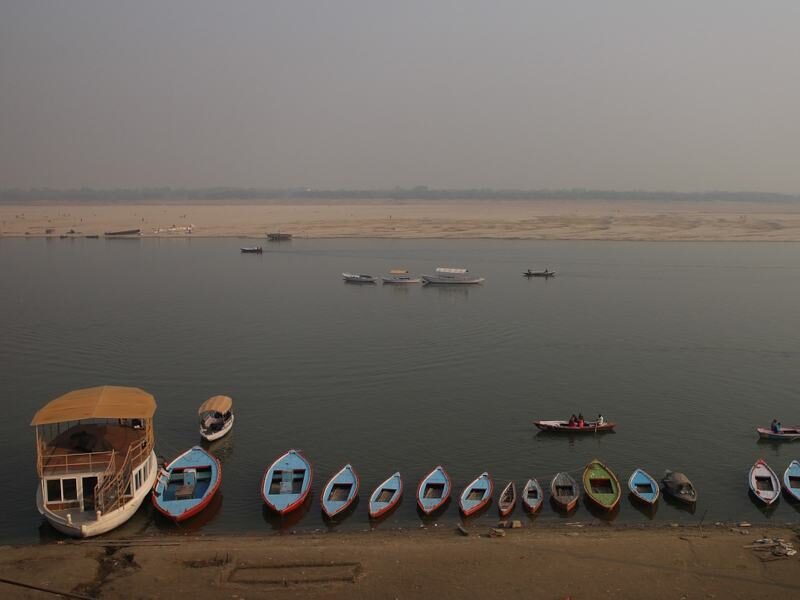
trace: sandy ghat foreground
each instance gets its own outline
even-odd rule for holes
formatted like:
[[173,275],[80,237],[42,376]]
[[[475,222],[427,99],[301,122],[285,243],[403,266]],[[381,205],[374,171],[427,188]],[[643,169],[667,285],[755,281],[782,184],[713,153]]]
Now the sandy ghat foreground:
[[139,228],[145,235],[180,236],[186,233],[165,231],[172,226],[182,227],[193,225],[193,236],[234,236],[263,237],[266,232],[282,231],[309,238],[362,237],[395,238],[478,238],[599,240],[800,241],[800,206],[791,203],[576,201],[511,201],[491,200],[407,202],[336,200],[235,204],[60,204],[0,205],[0,236],[43,235],[49,228],[55,236],[74,230],[82,235]]
[[782,538],[797,547],[798,534],[790,529],[742,528],[725,526],[633,529],[602,527],[583,529],[563,527],[507,530],[504,537],[492,538],[482,530],[463,537],[453,530],[431,530],[313,534],[290,536],[216,538],[167,536],[121,540],[105,539],[32,546],[0,547],[0,592],[3,598],[45,598],[53,595],[11,584],[8,580],[80,597],[114,598],[351,599],[414,598],[458,599],[471,598],[551,598],[555,599],[636,598],[663,599],[800,597],[800,554],[782,558],[746,547],[759,537]]

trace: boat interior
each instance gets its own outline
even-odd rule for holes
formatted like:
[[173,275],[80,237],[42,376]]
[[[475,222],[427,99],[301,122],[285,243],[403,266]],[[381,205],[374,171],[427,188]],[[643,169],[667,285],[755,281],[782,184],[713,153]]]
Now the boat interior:
[[655,492],[654,488],[653,488],[652,484],[648,483],[635,483],[634,486],[636,491],[641,494],[651,494]]
[[327,500],[335,502],[341,502],[346,500],[350,495],[353,485],[352,483],[336,483],[331,486],[331,489],[328,495]]
[[301,493],[306,473],[306,469],[296,469],[292,470],[274,470],[269,488],[269,494],[273,495],[286,494],[299,494]]
[[529,499],[534,500],[538,500],[539,496],[539,492],[538,489],[534,488],[529,488],[527,491],[526,497]]
[[789,482],[789,487],[793,489],[800,489],[800,476],[794,476],[790,475],[788,478]]
[[204,431],[209,432],[213,432],[221,430],[230,420],[232,416],[232,412],[228,411],[224,415],[218,412],[205,414],[201,421],[201,426]]
[[756,488],[760,491],[775,491],[774,483],[772,478],[768,476],[756,476],[755,479]]
[[167,501],[188,500],[202,498],[210,486],[212,477],[212,466],[203,466],[188,468],[176,468],[170,474],[166,489],[163,490],[162,495],[163,500]]
[[479,501],[485,497],[487,493],[487,488],[472,488],[466,498],[467,501]]
[[555,495],[561,497],[572,497],[576,495],[574,487],[570,485],[555,485]]
[[598,494],[614,494],[614,487],[610,479],[606,478],[592,478],[589,482],[593,493]]
[[433,499],[442,498],[444,494],[445,486],[443,483],[430,483],[425,486],[423,494],[423,498],[429,499]]
[[375,500],[377,502],[385,503],[390,501],[394,496],[398,490],[395,488],[382,488]]

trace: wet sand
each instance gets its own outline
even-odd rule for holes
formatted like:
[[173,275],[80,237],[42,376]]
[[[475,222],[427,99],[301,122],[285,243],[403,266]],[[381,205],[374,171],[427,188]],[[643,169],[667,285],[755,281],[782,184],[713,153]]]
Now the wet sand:
[[51,235],[58,236],[73,230],[81,236],[120,230],[141,229],[144,236],[183,237],[188,233],[168,229],[192,226],[192,237],[244,237],[263,238],[265,233],[280,231],[307,238],[482,238],[560,240],[699,241],[800,241],[800,206],[792,203],[717,202],[547,201],[464,200],[404,202],[356,200],[304,201],[290,202],[270,201],[246,203],[88,204],[54,204],[0,205],[0,236],[42,236],[51,228]]
[[[632,529],[597,525],[580,528],[565,525],[549,528],[526,525],[523,529],[506,530],[505,537],[491,538],[483,528],[473,528],[467,538],[452,529],[435,528],[353,533],[323,533],[260,537],[165,536],[119,540],[110,535],[100,539],[15,547],[0,547],[0,578],[86,597],[113,598],[269,598],[273,599],[490,598],[654,598],[658,599],[800,597],[799,556],[763,561],[772,555],[743,547],[760,537],[780,537],[797,545],[798,533],[790,529],[753,527],[744,529],[729,525]],[[2,598],[46,598],[52,595],[0,582]]]

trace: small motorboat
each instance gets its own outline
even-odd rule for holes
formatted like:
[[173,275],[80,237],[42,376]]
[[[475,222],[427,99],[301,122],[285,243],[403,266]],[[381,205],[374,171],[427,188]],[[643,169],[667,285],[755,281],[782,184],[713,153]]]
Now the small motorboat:
[[400,269],[390,270],[389,274],[381,277],[383,284],[416,284],[422,281],[421,277],[411,275],[408,270]]
[[628,486],[630,491],[636,499],[647,504],[652,505],[656,503],[660,495],[659,487],[655,479],[642,469],[638,468],[632,473],[628,481]]
[[763,459],[758,459],[751,468],[749,474],[749,485],[754,497],[766,505],[770,505],[776,501],[780,496],[781,486],[779,478],[775,473]]
[[373,284],[377,282],[375,276],[367,274],[358,274],[348,273],[344,272],[342,276],[345,282],[350,283],[369,284]]
[[292,239],[292,234],[288,233],[275,232],[273,233],[267,233],[267,239],[270,241],[288,241]]
[[493,487],[493,483],[491,478],[487,472],[483,472],[464,489],[459,499],[459,508],[464,516],[470,516],[488,505],[492,497]]
[[556,421],[538,420],[533,422],[536,427],[543,431],[570,433],[591,433],[608,432],[613,431],[616,425],[615,423],[604,421],[601,423],[597,421],[585,421],[583,428],[576,425],[570,426],[569,421]]
[[540,277],[547,278],[555,276],[555,272],[548,269],[546,269],[543,271],[533,271],[529,269],[523,273],[523,276],[527,278],[536,277]]
[[261,246],[258,246],[254,247],[240,247],[241,253],[249,253],[260,254],[263,252],[263,248]]
[[195,446],[176,458],[159,472],[152,494],[152,500],[155,507],[159,512],[176,522],[181,522],[199,513],[209,504],[220,485],[222,477],[222,468],[217,458],[199,446]]
[[784,490],[795,500],[800,501],[800,461],[794,459],[784,473],[783,480]]
[[229,396],[219,395],[211,397],[207,400],[199,407],[198,412],[200,419],[200,434],[206,441],[214,441],[221,438],[231,431],[234,421],[234,416],[232,412],[232,400]]
[[397,506],[402,496],[403,490],[403,485],[402,478],[399,472],[396,472],[387,479],[376,488],[370,497],[369,504],[369,514],[370,518],[376,519],[381,517]]
[[565,472],[560,472],[551,480],[551,496],[555,504],[563,510],[568,512],[575,508],[577,504],[579,496],[579,488],[577,483],[574,478]]
[[302,505],[310,492],[313,480],[313,470],[312,466],[305,456],[298,450],[291,449],[277,459],[265,470],[261,485],[261,495],[266,505],[271,509],[281,515],[288,514]]
[[501,517],[506,517],[514,511],[517,499],[517,493],[514,481],[510,481],[503,489],[500,494],[498,501],[499,512]]
[[680,472],[675,472],[667,470],[661,481],[664,493],[681,502],[690,505],[696,504],[697,498],[697,493],[693,485],[687,476]]
[[337,473],[331,477],[323,489],[321,496],[321,501],[322,509],[325,515],[330,518],[334,517],[349,507],[358,496],[359,484],[359,479],[356,473],[350,464],[345,464]]
[[587,498],[599,507],[607,511],[613,510],[619,503],[621,496],[619,480],[610,468],[596,458],[585,467],[582,478],[584,488]]
[[[141,229],[128,229],[130,230],[108,231],[103,234],[110,237],[117,236],[135,236],[141,234]],[[75,233],[73,230],[67,233]]]
[[446,503],[450,496],[452,489],[451,481],[448,474],[442,466],[438,466],[428,474],[420,481],[417,491],[417,503],[421,511],[427,515],[431,514],[440,508]]
[[478,277],[469,273],[468,269],[462,268],[437,267],[434,275],[422,275],[423,284],[465,284],[469,285],[480,284],[486,280],[482,277]]
[[761,439],[766,439],[778,441],[791,441],[800,440],[800,425],[796,426],[788,427],[781,427],[780,431],[775,432],[770,428],[757,428],[757,431]]
[[535,513],[541,508],[544,496],[543,491],[537,479],[533,478],[528,480],[523,488],[521,501],[525,510],[530,513]]

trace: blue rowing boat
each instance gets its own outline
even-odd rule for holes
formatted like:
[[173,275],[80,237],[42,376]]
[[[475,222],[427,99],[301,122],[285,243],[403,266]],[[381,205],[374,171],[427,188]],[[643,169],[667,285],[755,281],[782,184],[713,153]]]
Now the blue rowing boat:
[[440,508],[446,503],[450,496],[452,489],[451,481],[443,466],[438,466],[423,478],[418,485],[417,494],[417,503],[421,511],[427,515],[431,514]]
[[377,487],[372,494],[369,501],[369,514],[370,518],[377,519],[384,515],[394,508],[401,499],[403,491],[403,485],[402,478],[399,472],[396,472]]
[[800,461],[794,459],[784,473],[783,480],[784,489],[791,497],[800,502]]
[[527,481],[523,489],[521,498],[525,510],[530,513],[535,513],[541,508],[544,496],[543,491],[537,479],[533,478]]
[[309,494],[313,480],[313,469],[310,463],[300,451],[291,449],[273,462],[265,471],[261,484],[261,492],[262,498],[267,506],[281,515],[285,515],[301,506]]
[[469,516],[485,507],[491,501],[493,489],[493,481],[487,472],[484,472],[469,484],[462,493],[459,499],[459,507],[464,516]]
[[215,457],[199,446],[195,446],[172,461],[160,472],[152,494],[152,500],[156,509],[167,517],[177,522],[183,521],[202,511],[210,502],[220,485],[222,476],[221,465]]
[[333,517],[345,510],[351,505],[357,496],[359,487],[359,480],[356,473],[350,464],[347,464],[328,481],[323,490],[321,497],[322,509],[326,516]]
[[658,484],[644,469],[637,468],[632,474],[628,481],[628,487],[635,498],[647,504],[652,505],[656,503],[660,495],[660,489]]

